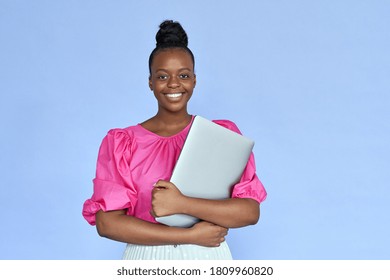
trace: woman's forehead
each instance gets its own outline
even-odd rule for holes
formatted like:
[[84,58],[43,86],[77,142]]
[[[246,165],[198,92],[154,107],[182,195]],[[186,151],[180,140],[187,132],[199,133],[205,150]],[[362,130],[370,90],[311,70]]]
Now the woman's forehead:
[[158,52],[153,59],[152,68],[158,68],[165,67],[174,68],[176,67],[193,69],[193,64],[191,56],[188,52],[181,48],[168,48],[170,49],[165,49]]

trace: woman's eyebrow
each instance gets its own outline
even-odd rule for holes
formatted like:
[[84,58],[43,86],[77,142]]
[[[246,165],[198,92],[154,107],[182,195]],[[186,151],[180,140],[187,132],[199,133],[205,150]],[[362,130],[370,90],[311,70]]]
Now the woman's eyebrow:
[[[160,71],[165,72],[169,72],[169,70],[162,68],[158,68],[160,69],[156,69],[155,72],[155,73]],[[193,71],[189,68],[185,67],[178,69],[178,71],[182,71],[184,70],[189,71]]]

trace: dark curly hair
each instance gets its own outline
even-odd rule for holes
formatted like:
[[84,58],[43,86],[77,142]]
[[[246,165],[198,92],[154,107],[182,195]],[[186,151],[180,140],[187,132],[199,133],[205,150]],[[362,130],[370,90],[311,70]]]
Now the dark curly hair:
[[153,62],[155,55],[159,52],[167,49],[178,48],[185,50],[186,52],[190,54],[194,67],[195,65],[195,61],[194,56],[192,52],[188,47],[188,39],[187,35],[185,31],[179,22],[171,20],[165,20],[160,24],[159,29],[156,35],[156,47],[151,53],[149,57],[149,72],[151,75],[151,66]]

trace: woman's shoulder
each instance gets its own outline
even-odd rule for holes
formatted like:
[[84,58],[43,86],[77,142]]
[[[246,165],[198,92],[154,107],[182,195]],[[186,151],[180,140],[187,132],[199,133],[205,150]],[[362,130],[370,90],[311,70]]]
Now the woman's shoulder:
[[137,128],[137,125],[133,125],[123,128],[112,128],[108,130],[107,135],[112,137],[121,138],[132,138]]
[[114,146],[126,144],[124,145],[131,145],[135,138],[135,132],[137,128],[137,125],[133,125],[128,127],[122,128],[110,128],[103,139],[103,142],[105,142],[113,144]]
[[146,129],[139,123],[137,124],[122,128],[111,128],[107,133],[107,134],[106,138],[110,138],[114,139],[118,141],[137,142],[154,141],[156,137],[150,137],[154,135],[154,134]]
[[221,120],[213,120],[213,122],[224,127],[241,134],[241,133],[238,127],[233,121],[224,119],[219,119]]

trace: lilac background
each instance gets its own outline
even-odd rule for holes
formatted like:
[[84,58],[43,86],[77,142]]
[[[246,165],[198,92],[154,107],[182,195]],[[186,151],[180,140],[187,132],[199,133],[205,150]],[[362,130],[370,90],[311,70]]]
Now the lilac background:
[[255,226],[230,231],[229,244],[236,259],[390,259],[389,190],[390,126],[389,122],[390,84],[390,5],[388,1],[225,1],[88,1],[0,0],[0,137],[1,202],[0,259],[119,259],[125,245],[102,238],[81,217],[83,201],[91,195],[97,153],[101,140],[110,128],[123,127],[143,121],[155,113],[156,104],[147,84],[147,59],[154,46],[154,36],[160,22],[165,19],[179,20],[188,32],[191,47],[196,57],[197,86],[190,107],[191,112],[211,119],[226,118],[236,122],[244,134],[256,140],[255,153],[259,176],[268,190],[269,196],[262,206],[261,221]]

